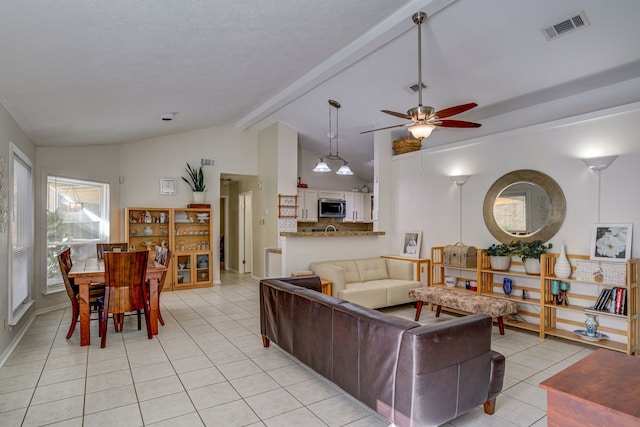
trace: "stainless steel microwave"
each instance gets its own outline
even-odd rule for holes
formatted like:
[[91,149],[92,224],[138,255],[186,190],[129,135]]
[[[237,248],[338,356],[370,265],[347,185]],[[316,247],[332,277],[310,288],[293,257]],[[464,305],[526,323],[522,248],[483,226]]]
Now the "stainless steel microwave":
[[337,199],[324,199],[318,199],[318,216],[321,218],[344,218],[346,214],[346,204],[345,200]]

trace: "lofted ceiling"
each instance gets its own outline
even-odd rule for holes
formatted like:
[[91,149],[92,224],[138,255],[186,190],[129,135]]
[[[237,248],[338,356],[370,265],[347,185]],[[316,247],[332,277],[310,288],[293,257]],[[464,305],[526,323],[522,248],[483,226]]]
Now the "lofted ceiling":
[[[410,16],[419,9],[430,15],[423,27],[423,103],[439,109],[474,101],[480,106],[453,118],[483,123],[479,129],[438,129],[422,146],[438,146],[532,124],[640,101],[639,1],[563,0],[349,0],[205,1],[76,1],[38,2],[32,0],[5,2],[0,19],[0,101],[38,146],[117,144],[218,125],[258,130],[280,120],[298,131],[302,147],[319,155],[328,153],[328,98],[340,101],[340,153],[362,179],[372,180],[373,135],[359,132],[406,122],[380,112],[381,108],[402,112],[418,105],[418,96],[406,88],[417,81],[417,31]],[[582,12],[590,24],[549,41],[541,30],[576,12]],[[174,121],[161,121],[162,114],[175,113]],[[406,128],[399,128],[393,136],[406,135]]]

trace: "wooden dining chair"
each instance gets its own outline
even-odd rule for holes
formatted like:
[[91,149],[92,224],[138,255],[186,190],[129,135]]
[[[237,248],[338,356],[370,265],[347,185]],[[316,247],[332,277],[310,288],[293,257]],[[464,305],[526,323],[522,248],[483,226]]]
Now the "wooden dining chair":
[[[71,249],[69,248],[59,254],[57,258],[64,284],[72,306],[72,317],[70,326],[67,334],[66,339],[70,339],[75,329],[79,316],[79,303],[78,301],[79,287],[74,284],[74,279],[67,276],[73,264],[71,256]],[[104,284],[91,284],[89,287],[89,301],[90,307],[96,308],[98,305],[98,299],[104,295]]]
[[97,259],[104,259],[104,252],[108,251],[119,252],[124,252],[128,251],[128,243],[97,243],[96,245],[97,255]]
[[[105,348],[106,342],[107,326],[109,314],[113,314],[116,331],[123,331],[124,313],[144,311],[148,337],[150,340],[152,336],[149,318],[149,303],[145,278],[149,252],[145,251],[119,252],[104,252],[105,286],[105,293],[100,306],[100,324],[101,348]],[[137,329],[141,329],[139,321]]]
[[[154,260],[168,268],[170,261],[172,255],[171,250],[165,247],[156,246]],[[160,295],[164,285],[168,270],[163,272],[159,280],[158,285],[158,319],[160,324],[164,326],[164,320],[163,320],[160,308]],[[147,287],[151,284],[147,281]],[[147,290],[148,294],[150,294],[149,289]]]

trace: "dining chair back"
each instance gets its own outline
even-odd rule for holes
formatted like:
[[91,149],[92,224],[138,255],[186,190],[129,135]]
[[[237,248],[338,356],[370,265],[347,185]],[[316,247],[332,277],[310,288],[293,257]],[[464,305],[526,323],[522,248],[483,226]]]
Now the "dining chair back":
[[[170,261],[172,253],[170,249],[166,247],[156,246],[154,260],[168,268]],[[160,308],[160,295],[163,288],[168,271],[168,270],[163,272],[159,280],[158,287],[158,320],[160,324],[164,326],[164,320],[163,320]]]
[[[71,256],[71,249],[69,248],[60,253],[57,257],[60,270],[66,290],[72,306],[72,312],[71,323],[67,334],[66,339],[70,339],[75,329],[76,324],[79,318],[79,305],[78,298],[79,290],[78,286],[74,284],[74,279],[67,276],[73,264]],[[89,303],[90,307],[95,307],[98,303],[98,299],[104,295],[104,286],[97,284],[92,284],[89,288]]]
[[97,243],[96,245],[97,255],[97,259],[104,259],[104,252],[108,251],[119,252],[124,252],[128,251],[128,243]]
[[145,251],[119,252],[104,252],[105,287],[105,294],[103,300],[103,304],[100,308],[100,317],[101,347],[104,348],[106,344],[107,324],[109,314],[113,314],[116,330],[122,331],[125,312],[139,311],[144,310],[148,339],[152,338],[149,316],[149,307],[145,277],[148,260],[149,252]]

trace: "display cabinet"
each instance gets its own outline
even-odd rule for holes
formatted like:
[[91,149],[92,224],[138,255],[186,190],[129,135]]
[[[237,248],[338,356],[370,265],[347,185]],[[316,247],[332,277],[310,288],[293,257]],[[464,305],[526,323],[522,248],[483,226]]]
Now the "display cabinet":
[[[492,270],[490,258],[483,249],[478,249],[478,261],[477,261],[479,272],[478,290],[480,294],[513,301],[519,305],[517,315],[504,318],[505,325],[516,327],[536,332],[542,337],[541,324],[542,320],[541,291],[541,275],[526,274],[523,262],[512,260],[509,271]],[[505,278],[511,281],[511,292],[507,295],[504,289]]]
[[[544,254],[541,259],[544,320],[541,332],[542,336],[549,335],[577,341],[585,342],[585,337],[575,333],[574,330],[584,330],[586,314],[596,315],[599,321],[598,332],[606,336],[589,340],[593,345],[634,355],[639,353],[638,333],[639,329],[638,284],[638,259],[630,259],[625,262],[612,262],[590,261],[588,255],[566,255],[573,269],[570,278],[557,278],[554,274],[554,267],[558,254]],[[593,309],[603,290],[616,288],[624,291],[625,300],[619,315],[604,301],[600,310]],[[558,282],[568,291],[562,294],[562,298],[558,298]]]
[[166,280],[164,290],[212,286],[213,281],[212,246],[212,224],[211,209],[205,208],[126,208],[125,213],[125,233],[130,250],[146,249],[153,251],[156,245],[169,247],[172,252],[172,258]]
[[[464,286],[465,280],[477,280],[478,286],[477,293],[499,299],[507,299],[518,303],[518,314],[504,319],[506,325],[536,332],[540,337],[555,336],[633,355],[640,354],[639,332],[640,328],[640,302],[638,296],[638,259],[631,259],[624,262],[613,262],[591,261],[587,255],[567,255],[573,270],[569,278],[562,279],[554,276],[554,269],[558,254],[544,254],[541,258],[541,271],[539,275],[526,274],[522,262],[512,260],[510,270],[504,271],[491,269],[490,258],[482,248],[477,251],[477,268],[450,267],[443,265],[443,246],[431,248],[431,263],[430,286],[445,286],[444,281],[447,276],[455,277],[457,286],[453,289],[468,293]],[[614,287],[623,290],[624,298],[621,302],[620,315],[605,309],[594,309],[603,290]],[[599,322],[598,332],[607,337],[588,338],[574,331],[585,330],[586,314],[597,315]],[[511,293],[506,295],[503,288],[505,278],[511,281]],[[562,290],[562,298],[558,297],[558,288]]]
[[128,245],[130,250],[140,250],[145,249],[153,251],[156,245],[161,246],[170,246],[170,242],[171,210],[166,208],[128,208],[125,215],[126,219],[125,224],[125,233]]
[[[431,247],[431,271],[429,283],[430,286],[445,286],[445,277],[453,277],[456,282],[455,290],[472,292],[466,289],[466,280],[479,282],[479,273],[477,267],[470,268],[444,265],[444,246]],[[474,291],[478,292],[479,290]]]

